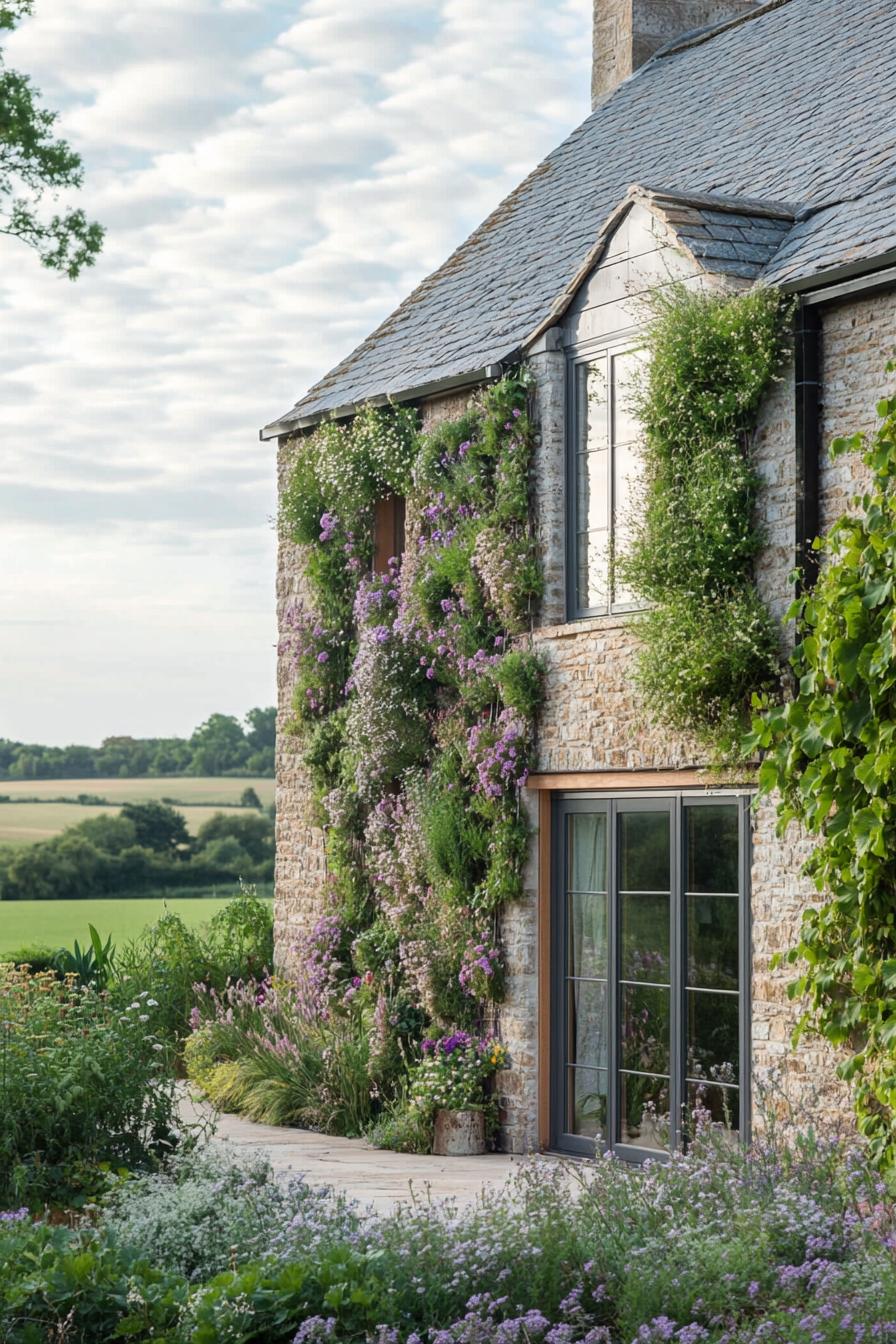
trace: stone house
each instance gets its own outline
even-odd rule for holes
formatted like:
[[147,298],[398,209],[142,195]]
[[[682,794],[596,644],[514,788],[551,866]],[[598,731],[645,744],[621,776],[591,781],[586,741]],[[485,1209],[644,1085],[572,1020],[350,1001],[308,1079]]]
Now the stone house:
[[[411,402],[429,426],[466,403],[475,390],[522,360],[534,373],[538,438],[534,490],[546,588],[533,637],[548,666],[547,696],[538,736],[539,762],[526,790],[533,831],[526,898],[503,916],[509,981],[499,1023],[514,1065],[500,1079],[506,1148],[586,1151],[596,1135],[624,1155],[642,1157],[659,1143],[653,1130],[630,1123],[632,1094],[672,1111],[693,1095],[692,1046],[711,1035],[718,1060],[707,1103],[747,1131],[761,1082],[779,1070],[805,1112],[846,1106],[826,1047],[807,1039],[794,1050],[789,1041],[797,1010],[786,994],[789,972],[770,968],[773,954],[792,945],[810,890],[800,873],[807,842],[794,832],[776,839],[772,808],[752,809],[750,788],[708,779],[696,744],[652,727],[632,689],[633,605],[609,580],[608,560],[637,456],[637,429],[625,414],[623,393],[644,315],[638,296],[672,280],[724,289],[774,283],[797,299],[795,355],[763,407],[756,443],[765,544],[756,579],[771,610],[782,616],[791,598],[790,574],[809,540],[840,513],[860,468],[847,457],[831,463],[824,448],[834,436],[870,426],[896,344],[896,35],[891,0],[594,0],[593,112],[461,246],[353,353],[262,434],[277,439],[282,474],[300,437],[324,417],[347,417],[363,402]],[[304,778],[293,739],[281,735],[278,753],[277,934],[281,955],[316,906],[324,874],[322,838],[307,819]],[[653,1074],[632,1067],[620,1042],[638,1020],[671,1023]],[[301,555],[283,542],[277,583],[281,613],[301,584]],[[619,951],[631,918],[648,931],[637,967]],[[281,712],[289,710],[289,668],[280,677]]]

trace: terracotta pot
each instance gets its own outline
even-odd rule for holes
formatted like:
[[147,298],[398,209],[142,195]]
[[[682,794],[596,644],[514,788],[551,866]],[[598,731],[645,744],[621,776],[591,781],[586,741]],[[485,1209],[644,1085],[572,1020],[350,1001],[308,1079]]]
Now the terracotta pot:
[[449,1110],[439,1110],[436,1115],[432,1150],[435,1155],[444,1156],[461,1156],[480,1155],[486,1152],[485,1133],[485,1117],[483,1112],[478,1110],[453,1111]]

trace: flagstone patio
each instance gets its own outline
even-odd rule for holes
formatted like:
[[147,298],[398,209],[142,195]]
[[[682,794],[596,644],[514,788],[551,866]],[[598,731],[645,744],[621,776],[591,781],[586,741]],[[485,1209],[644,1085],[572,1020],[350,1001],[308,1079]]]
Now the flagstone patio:
[[[411,1155],[375,1149],[364,1140],[332,1137],[304,1130],[256,1124],[236,1115],[218,1114],[214,1140],[240,1151],[265,1153],[277,1175],[300,1174],[314,1185],[327,1185],[383,1212],[411,1202],[450,1197],[461,1203],[471,1202],[485,1189],[501,1186],[526,1159],[501,1154],[447,1158],[424,1155]],[[183,1106],[184,1119],[209,1118],[214,1114],[205,1104],[186,1097]]]

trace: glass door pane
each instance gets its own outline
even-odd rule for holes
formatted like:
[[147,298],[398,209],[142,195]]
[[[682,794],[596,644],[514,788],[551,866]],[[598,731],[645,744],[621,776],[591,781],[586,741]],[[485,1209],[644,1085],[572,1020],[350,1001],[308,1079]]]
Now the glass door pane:
[[740,1051],[740,945],[739,808],[734,802],[685,807],[685,906],[686,938],[685,1025],[687,1106],[690,1127],[702,1116],[736,1131],[739,1127]]
[[566,816],[565,909],[566,945],[564,960],[565,1037],[564,1082],[566,1097],[564,1125],[567,1133],[600,1140],[606,1137],[609,1020],[608,983],[608,838],[607,813],[581,813]]
[[617,1139],[622,1143],[653,1150],[665,1150],[668,1146],[668,1115],[670,1110],[672,853],[671,814],[668,808],[625,811],[621,805],[618,819],[619,1026],[618,1052],[619,1096]]

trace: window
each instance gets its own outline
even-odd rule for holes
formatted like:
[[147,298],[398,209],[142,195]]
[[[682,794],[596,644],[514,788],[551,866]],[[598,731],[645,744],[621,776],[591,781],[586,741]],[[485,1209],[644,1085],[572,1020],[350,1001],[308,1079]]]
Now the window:
[[737,1132],[746,1124],[747,1040],[746,896],[747,800],[735,796],[678,795],[605,799],[563,798],[556,804],[552,947],[552,1106],[554,1147],[573,1152],[590,1152],[595,1144],[641,1159],[685,1144],[698,1106]]
[[405,539],[405,498],[393,495],[389,495],[375,501],[374,508],[373,549],[373,573],[384,574],[388,572],[390,558],[400,559],[404,551]]
[[614,557],[623,551],[636,498],[639,473],[639,425],[632,412],[632,399],[643,358],[641,351],[621,348],[595,354],[572,364],[568,509],[569,617],[574,618],[632,609],[636,600],[614,575]]

